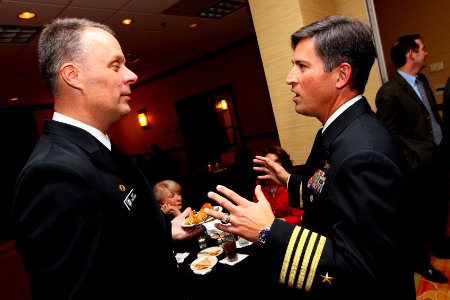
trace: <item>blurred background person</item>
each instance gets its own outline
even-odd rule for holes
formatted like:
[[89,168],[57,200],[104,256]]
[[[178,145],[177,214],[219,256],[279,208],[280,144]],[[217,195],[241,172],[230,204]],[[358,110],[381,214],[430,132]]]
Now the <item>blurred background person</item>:
[[181,193],[181,186],[178,182],[171,180],[163,180],[156,183],[153,188],[153,191],[158,202],[163,212],[168,220],[171,221],[175,217],[181,214],[182,209],[183,201]]
[[[445,85],[443,96],[443,128],[445,140],[444,138],[445,147],[446,147],[445,153],[450,153],[450,75],[447,80],[446,87]],[[450,172],[450,159],[447,158],[447,171]]]
[[409,172],[408,176],[413,198],[411,202],[420,223],[418,235],[416,241],[417,261],[416,271],[428,280],[441,283],[447,282],[447,277],[441,272],[433,267],[431,263],[430,253],[439,258],[450,258],[450,241],[446,231],[448,216],[448,171],[446,167],[446,156],[444,148],[444,132],[442,128],[442,120],[438,112],[435,98],[426,76],[419,72],[426,68],[428,54],[422,38],[418,33],[399,37],[391,47],[390,56],[392,63],[397,69],[392,77],[379,88],[376,97],[377,117],[382,120],[400,144],[409,165]]
[[[276,218],[286,221],[293,224],[300,225],[302,224],[303,214],[303,209],[291,207],[289,203],[288,189],[284,186],[271,179],[258,179],[254,186],[261,185],[261,189],[270,205]],[[261,155],[281,165],[286,171],[291,173],[293,170],[292,162],[288,153],[281,147],[274,145],[276,146],[267,147]],[[256,196],[254,193],[253,198],[254,203],[259,201]]]
[[[177,182],[173,180],[163,180],[158,182],[154,185],[153,190],[155,197],[157,201],[160,206],[165,218],[166,222],[170,224],[174,218],[182,214],[183,208],[182,186]],[[206,230],[206,229],[203,225],[198,227],[199,228],[197,233],[189,238],[181,241],[174,241],[173,246],[173,250],[176,252],[189,252],[198,250],[197,238],[192,238],[195,237],[203,236]],[[197,211],[201,208],[195,208]]]
[[236,149],[231,164],[227,166],[226,170],[215,175],[213,181],[208,190],[215,187],[218,183],[224,185],[235,191],[248,199],[252,199],[254,191],[254,184],[256,180],[256,173],[253,169],[253,162],[254,154],[244,145],[239,145]]

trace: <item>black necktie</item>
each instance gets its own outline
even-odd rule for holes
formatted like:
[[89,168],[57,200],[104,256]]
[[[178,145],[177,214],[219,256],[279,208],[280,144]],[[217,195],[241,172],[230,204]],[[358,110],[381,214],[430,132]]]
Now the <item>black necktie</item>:
[[323,145],[323,141],[322,128],[320,128],[317,133],[314,142],[309,156],[305,165],[311,168],[312,168],[311,172],[314,172],[316,168],[321,167],[320,164],[323,163],[325,149]]
[[416,84],[418,88],[421,100],[428,112],[431,119],[432,130],[434,143],[437,145],[441,144],[442,138],[442,131],[440,126],[437,122],[434,114],[431,108],[431,106],[422,82],[417,78],[416,79]]

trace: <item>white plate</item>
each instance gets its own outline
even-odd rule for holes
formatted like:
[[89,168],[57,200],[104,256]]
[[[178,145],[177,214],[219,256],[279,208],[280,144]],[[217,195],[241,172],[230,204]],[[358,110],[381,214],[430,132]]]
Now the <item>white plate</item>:
[[217,257],[213,256],[206,255],[198,258],[191,262],[190,267],[193,272],[197,274],[205,274],[211,271],[212,268],[216,265],[218,261]]
[[218,246],[213,246],[215,247],[211,247],[204,249],[197,254],[198,257],[205,256],[205,255],[214,256],[218,256],[223,252],[223,248]]
[[[203,224],[211,221],[215,219],[216,218],[210,217],[209,216],[206,220],[195,224],[185,224],[187,219],[187,218],[183,220],[181,225],[185,228],[189,228],[199,226]],[[220,206],[213,206],[213,209],[218,212],[220,212],[224,209]]]

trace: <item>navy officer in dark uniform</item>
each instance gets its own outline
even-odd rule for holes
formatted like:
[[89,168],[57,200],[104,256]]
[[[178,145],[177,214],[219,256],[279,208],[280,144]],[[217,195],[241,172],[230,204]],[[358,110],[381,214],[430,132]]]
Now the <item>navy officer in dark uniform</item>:
[[167,225],[146,178],[105,134],[110,126],[130,113],[130,85],[136,82],[137,76],[126,67],[124,54],[110,27],[86,19],[55,19],[46,26],[41,34],[38,48],[41,73],[54,99],[54,114],[52,120],[46,120],[43,133],[28,161],[18,177],[13,207],[14,231],[18,251],[22,254],[25,268],[30,275],[33,300],[149,299],[162,292],[171,291],[171,299],[185,299],[172,246],[172,239],[185,239],[198,234],[204,227],[185,232],[180,223],[192,210],[187,209]]
[[[222,219],[227,225],[215,225],[220,229],[232,232],[261,245],[264,255],[260,258],[258,266],[259,273],[284,287],[288,287],[296,299],[415,299],[414,273],[411,257],[411,233],[415,231],[413,217],[409,212],[409,204],[407,185],[405,178],[406,162],[397,143],[386,127],[376,116],[363,94],[376,53],[370,28],[361,22],[341,16],[330,16],[303,27],[292,35],[291,40],[294,51],[292,59],[293,66],[286,79],[294,95],[293,100],[297,113],[317,118],[323,126],[318,133],[302,174],[290,174],[278,164],[264,157],[257,156],[254,161],[257,165],[254,169],[265,173],[260,179],[272,179],[288,187],[290,204],[304,209],[303,226],[298,226],[276,219],[259,186],[255,189],[259,202],[254,204],[223,186],[217,186],[218,193],[210,192],[209,196],[225,208],[229,213],[205,211],[209,215]],[[263,291],[268,286],[260,286]]]

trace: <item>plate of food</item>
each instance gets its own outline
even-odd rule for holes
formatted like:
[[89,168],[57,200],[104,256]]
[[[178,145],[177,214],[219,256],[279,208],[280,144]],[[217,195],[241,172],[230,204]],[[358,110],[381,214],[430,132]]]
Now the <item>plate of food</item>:
[[218,246],[213,246],[215,247],[211,247],[201,250],[197,255],[198,257],[205,256],[213,256],[217,257],[218,256],[223,252],[223,248]]
[[182,227],[188,228],[193,227],[199,226],[214,219],[213,217],[210,217],[204,213],[204,209],[207,208],[212,209],[219,212],[223,210],[221,206],[213,206],[209,203],[204,203],[198,213],[196,210],[192,210],[188,217],[183,220],[182,223]]
[[216,265],[218,261],[217,257],[208,255],[204,255],[199,257],[193,261],[190,265],[191,270],[195,273],[198,274],[205,274],[211,271],[212,268]]

